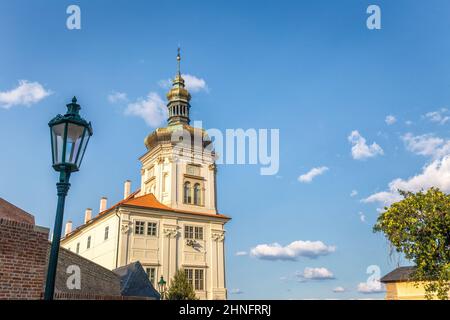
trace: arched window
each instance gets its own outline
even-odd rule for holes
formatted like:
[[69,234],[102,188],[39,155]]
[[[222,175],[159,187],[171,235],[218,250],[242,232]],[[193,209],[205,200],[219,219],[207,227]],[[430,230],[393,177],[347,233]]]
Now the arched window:
[[194,205],[201,205],[201,190],[199,182],[194,185]]
[[146,193],[148,194],[149,193],[155,194],[156,187],[155,183],[151,183],[146,189]]
[[190,203],[192,202],[191,191],[191,186],[190,182],[185,182],[184,187],[184,202],[186,203]]

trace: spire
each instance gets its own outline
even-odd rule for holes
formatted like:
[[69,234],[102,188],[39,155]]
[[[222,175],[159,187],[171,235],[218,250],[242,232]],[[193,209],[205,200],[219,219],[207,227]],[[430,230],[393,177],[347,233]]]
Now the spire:
[[177,61],[177,73],[181,78],[181,70],[180,66],[181,62],[180,63],[181,59],[180,50],[181,50],[180,46],[178,46]]
[[181,75],[181,71],[180,62],[181,62],[180,47],[178,47],[177,54],[177,72],[175,77],[173,81],[172,87],[167,94],[168,104],[167,103],[168,111],[169,115],[168,120],[169,125],[182,123],[189,124],[190,121],[189,116],[189,112],[190,106],[189,102],[191,98],[191,95],[185,87],[185,81]]

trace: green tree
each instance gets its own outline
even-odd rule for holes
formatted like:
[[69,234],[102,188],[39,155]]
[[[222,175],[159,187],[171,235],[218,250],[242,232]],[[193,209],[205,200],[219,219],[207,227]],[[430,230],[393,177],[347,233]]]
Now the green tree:
[[415,263],[416,267],[411,277],[415,281],[424,281],[425,290],[427,299],[437,298],[447,300],[450,287],[450,196],[442,192],[437,188],[431,188],[427,191],[414,193],[399,191],[404,199],[385,208],[385,212],[380,215],[374,227],[374,232],[383,232],[395,250],[399,253],[403,253],[405,257]]
[[189,282],[186,274],[183,269],[179,269],[175,274],[170,284],[167,294],[167,300],[197,300],[197,298],[191,284]]

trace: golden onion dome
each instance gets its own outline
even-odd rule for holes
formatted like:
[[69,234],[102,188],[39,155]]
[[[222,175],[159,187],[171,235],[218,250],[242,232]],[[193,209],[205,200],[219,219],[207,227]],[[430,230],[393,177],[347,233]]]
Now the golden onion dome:
[[185,87],[185,82],[181,75],[182,74],[177,74],[173,81],[173,83],[172,87],[168,93],[167,94],[167,98],[169,103],[173,101],[182,101],[189,102],[191,98],[191,96],[187,89]]

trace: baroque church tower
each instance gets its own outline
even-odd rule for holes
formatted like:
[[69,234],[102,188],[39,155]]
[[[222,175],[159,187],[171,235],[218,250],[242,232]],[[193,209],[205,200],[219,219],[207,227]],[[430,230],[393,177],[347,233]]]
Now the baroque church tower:
[[111,270],[138,262],[142,265],[154,287],[158,288],[157,283],[162,276],[169,286],[176,271],[180,269],[184,270],[199,299],[227,299],[227,292],[225,278],[225,224],[230,220],[228,216],[218,213],[216,202],[216,174],[215,155],[212,144],[205,131],[190,125],[190,103],[191,97],[180,71],[181,56],[178,50],[177,60],[178,68],[171,88],[167,94],[168,122],[166,127],[156,129],[143,140],[148,151],[139,159],[142,165],[139,188],[132,193],[130,181],[126,181],[124,187],[124,198],[108,208],[106,198],[101,198],[99,214],[93,217],[91,208],[86,210],[83,224],[72,231],[72,223],[68,221],[65,234],[61,241],[62,246]]
[[141,194],[152,193],[162,203],[172,208],[212,214],[217,214],[216,199],[216,174],[215,155],[211,148],[211,142],[203,129],[190,126],[190,102],[191,96],[185,85],[185,81],[181,75],[180,67],[181,53],[177,54],[178,70],[170,90],[167,94],[168,122],[167,127],[157,129],[146,138],[145,142],[148,152],[140,158],[142,164],[141,179]]

